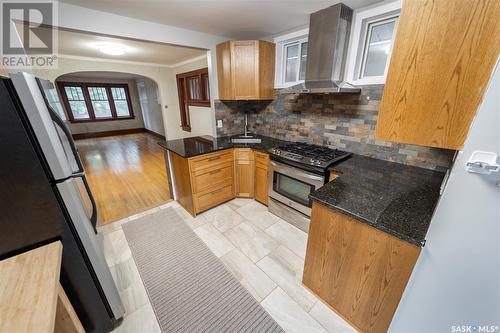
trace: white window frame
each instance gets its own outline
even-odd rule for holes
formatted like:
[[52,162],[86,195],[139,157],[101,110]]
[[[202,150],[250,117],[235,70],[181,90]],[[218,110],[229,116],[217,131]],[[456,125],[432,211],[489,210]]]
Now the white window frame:
[[[275,88],[277,89],[284,88],[298,84],[304,82],[304,80],[299,80],[292,82],[285,82],[286,58],[286,47],[292,44],[299,43],[300,46],[303,42],[308,42],[309,29],[305,28],[297,31],[276,37],[273,40],[276,45],[276,50],[275,83]],[[299,47],[299,59],[301,56],[301,47]],[[300,72],[300,65],[299,66],[299,70],[297,74],[297,79]],[[300,64],[300,58],[298,63]]]
[[[398,0],[387,4],[371,6],[367,8],[362,8],[354,11],[348,55],[348,62],[345,75],[345,80],[350,83],[357,86],[375,84],[385,84],[387,73],[389,66],[395,34],[394,33],[390,51],[389,52],[388,59],[384,73],[385,75],[359,78],[360,74],[363,71],[367,53],[366,49],[369,38],[367,31],[371,23],[385,21],[400,17],[391,13],[401,9],[402,4],[402,0]],[[363,28],[363,21],[367,22]],[[362,46],[364,50],[358,50]],[[397,24],[394,31],[396,33]],[[361,41],[364,36],[365,40]],[[387,17],[382,16],[387,15]]]

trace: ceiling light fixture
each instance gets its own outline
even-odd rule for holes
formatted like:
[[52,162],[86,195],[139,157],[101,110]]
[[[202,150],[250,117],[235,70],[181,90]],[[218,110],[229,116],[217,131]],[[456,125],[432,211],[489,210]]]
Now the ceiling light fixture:
[[108,55],[113,55],[117,56],[126,54],[127,48],[123,45],[115,43],[101,43],[97,45],[98,50],[101,52]]

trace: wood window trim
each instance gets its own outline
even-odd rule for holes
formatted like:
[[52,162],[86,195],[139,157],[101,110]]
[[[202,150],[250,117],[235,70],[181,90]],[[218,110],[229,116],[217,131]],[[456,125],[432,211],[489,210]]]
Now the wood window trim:
[[[210,98],[210,91],[207,90],[205,83],[208,79],[208,67],[200,69],[178,74],[177,73],[176,78],[179,102],[180,116],[181,122],[180,127],[185,131],[190,132],[191,128],[189,112],[189,106],[211,107]],[[188,87],[188,79],[197,77],[199,84],[199,89],[202,99],[191,99]]]
[[[109,83],[87,82],[75,82],[59,81],[57,85],[68,119],[72,123],[85,123],[109,121],[126,120],[136,119],[133,110],[130,95],[128,84],[124,83]],[[106,88],[108,99],[110,106],[112,117],[108,118],[96,118],[88,90],[89,87],[102,87]],[[72,111],[64,87],[81,87],[84,97],[85,102],[89,115],[89,119],[75,119]],[[118,117],[116,111],[114,100],[111,92],[111,88],[124,88],[130,115],[123,117]]]

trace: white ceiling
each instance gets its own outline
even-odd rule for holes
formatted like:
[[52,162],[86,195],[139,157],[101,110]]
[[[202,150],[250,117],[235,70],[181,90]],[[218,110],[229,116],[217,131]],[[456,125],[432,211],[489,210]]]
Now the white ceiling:
[[[206,55],[206,51],[198,49],[183,47],[157,43],[124,39],[63,30],[58,30],[58,36],[59,40],[58,47],[58,53],[62,55],[97,58],[106,59],[121,60],[136,62],[150,63],[171,66],[190,59]],[[111,42],[121,44],[126,46],[127,50],[126,54],[121,56],[113,56],[102,53],[98,50],[96,45],[103,42]]]
[[311,13],[337,3],[342,2],[354,9],[366,6],[382,0],[280,0],[141,0],[60,0],[63,2],[120,15],[213,34],[233,38],[262,38],[309,24],[309,17]]

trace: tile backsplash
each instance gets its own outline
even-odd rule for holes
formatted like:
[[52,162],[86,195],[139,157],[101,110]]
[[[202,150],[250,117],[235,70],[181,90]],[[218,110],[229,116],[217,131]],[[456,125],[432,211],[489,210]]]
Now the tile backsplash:
[[374,136],[376,122],[384,85],[362,86],[362,94],[280,94],[278,90],[274,101],[216,101],[215,106],[216,120],[223,119],[223,128],[217,128],[217,136],[224,136],[242,134],[244,126],[244,112],[248,111],[248,125],[251,132],[284,140],[305,142],[337,148],[358,154],[396,162],[430,169],[443,170],[451,166],[454,151],[450,150],[376,140]]

